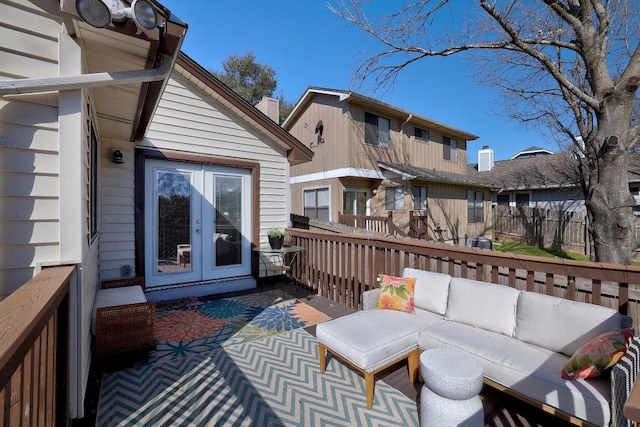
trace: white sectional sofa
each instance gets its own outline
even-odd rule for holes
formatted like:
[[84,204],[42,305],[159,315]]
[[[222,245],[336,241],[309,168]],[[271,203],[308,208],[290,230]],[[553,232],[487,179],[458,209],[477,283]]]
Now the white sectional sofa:
[[[335,328],[318,325],[317,336],[323,348],[335,351],[341,358],[368,372],[368,364],[388,365],[392,360],[401,360],[414,350],[407,343],[413,341],[418,351],[433,348],[453,348],[472,354],[482,364],[486,383],[550,410],[578,424],[585,422],[595,425],[627,425],[622,415],[622,407],[635,378],[636,372],[624,372],[626,379],[618,380],[617,391],[612,392],[612,381],[609,375],[585,380],[565,380],[560,376],[564,364],[577,349],[602,333],[631,327],[631,318],[601,306],[571,301],[494,284],[415,269],[404,268],[403,277],[416,277],[415,298],[415,314],[387,309],[380,327],[384,327],[387,334],[394,330],[394,322],[402,333],[401,339],[383,339],[380,330],[372,331],[372,339],[380,340],[381,345],[350,349],[349,340],[341,338],[354,335],[358,329],[368,328],[377,321],[381,310],[377,310],[378,288],[364,293],[364,310],[335,320]],[[637,347],[637,337],[633,343]]]

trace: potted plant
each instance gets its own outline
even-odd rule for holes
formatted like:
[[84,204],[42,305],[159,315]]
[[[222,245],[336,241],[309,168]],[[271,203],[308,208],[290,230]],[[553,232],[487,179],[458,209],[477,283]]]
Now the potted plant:
[[268,231],[268,237],[269,243],[272,249],[281,249],[284,239],[284,231],[276,228],[273,228]]

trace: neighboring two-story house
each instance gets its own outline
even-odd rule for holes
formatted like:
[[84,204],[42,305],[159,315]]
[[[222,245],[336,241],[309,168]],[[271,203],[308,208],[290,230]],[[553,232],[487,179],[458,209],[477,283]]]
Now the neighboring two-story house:
[[312,162],[291,166],[291,212],[305,216],[337,221],[339,213],[381,216],[393,211],[394,224],[408,232],[410,210],[427,216],[431,237],[437,238],[433,232],[438,224],[445,230],[442,234],[444,240],[462,243],[465,235],[489,235],[491,228],[491,185],[467,172],[467,143],[479,137],[470,133],[354,92],[311,87],[306,91],[283,124],[284,129],[309,146],[315,153]]

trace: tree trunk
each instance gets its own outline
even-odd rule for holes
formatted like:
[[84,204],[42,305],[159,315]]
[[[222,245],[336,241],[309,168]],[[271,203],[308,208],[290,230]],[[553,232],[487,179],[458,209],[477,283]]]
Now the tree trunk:
[[[625,147],[620,138],[613,136],[602,136],[597,139],[603,141],[599,152],[590,154],[592,164],[596,166],[591,168],[586,203],[591,219],[589,230],[593,243],[595,259],[600,262],[623,264],[631,264],[633,239],[632,226],[634,199],[629,190],[627,172],[627,157]],[[600,135],[607,134],[603,129],[610,128],[603,125],[599,131]]]

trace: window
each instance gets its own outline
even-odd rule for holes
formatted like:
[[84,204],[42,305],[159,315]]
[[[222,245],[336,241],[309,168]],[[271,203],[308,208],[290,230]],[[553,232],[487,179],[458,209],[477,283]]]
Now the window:
[[484,221],[483,216],[483,192],[479,191],[474,191],[470,190],[467,191],[468,201],[468,223],[478,223]]
[[390,139],[390,120],[386,118],[380,117],[365,111],[365,143],[383,147],[389,147]]
[[414,136],[417,141],[426,142],[430,141],[429,140],[429,131],[427,130],[422,129],[418,127],[414,127]]
[[453,162],[457,162],[457,140],[446,137],[443,137],[443,160],[449,160]]
[[89,184],[89,205],[88,209],[89,217],[89,224],[90,238],[93,239],[98,232],[98,153],[98,143],[96,134],[93,126],[90,126],[89,162],[89,169],[88,174]]
[[515,199],[516,207],[529,207],[529,194],[527,193],[519,193],[515,195]]
[[319,189],[305,190],[304,193],[304,214],[306,217],[315,218],[326,220],[330,220],[329,213],[329,188],[317,188]]
[[414,201],[414,210],[424,210],[428,209],[427,198],[427,186],[413,186],[412,190]]
[[343,190],[343,213],[353,215],[367,215],[367,208],[368,192],[365,190]]
[[399,187],[386,187],[386,210],[404,209],[404,192],[403,187],[397,186]]
[[502,206],[509,206],[509,194],[499,194],[501,195],[497,195],[497,205]]

